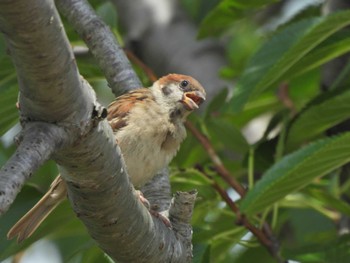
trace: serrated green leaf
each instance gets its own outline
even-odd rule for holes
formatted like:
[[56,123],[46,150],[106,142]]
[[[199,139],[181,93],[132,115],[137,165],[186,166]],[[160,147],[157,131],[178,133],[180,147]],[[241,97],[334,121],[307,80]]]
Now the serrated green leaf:
[[350,161],[350,133],[346,133],[342,135],[318,141],[307,146],[283,158],[269,169],[257,183],[254,188],[250,190],[242,201],[241,206],[241,212],[250,215],[256,214],[284,197],[290,193],[299,189],[310,183],[315,178],[322,176],[346,163]]
[[297,42],[298,38],[306,33],[307,29],[311,27],[319,21],[319,18],[313,18],[300,21],[287,27],[282,31],[272,37],[269,41],[265,42],[257,52],[253,55],[241,77],[237,83],[234,90],[231,107],[236,111],[241,110],[258,84],[278,60]]
[[[295,74],[299,74],[323,63],[347,50],[346,43],[342,43],[340,48],[335,52],[330,48],[324,48],[315,53],[308,58],[304,58],[308,54],[318,46],[322,42],[341,29],[350,24],[350,11],[343,11],[324,17],[304,20],[287,27],[264,44],[252,59],[248,65],[234,92],[232,108],[235,111],[240,111],[248,100],[257,96],[267,89],[278,82],[283,80],[288,74],[288,78],[293,77],[291,73]],[[309,63],[306,66],[299,63],[303,58]],[[319,59],[312,62],[311,57]],[[330,54],[325,55],[326,50]],[[293,69],[297,65],[299,66]]]
[[331,98],[318,105],[315,105],[309,108],[298,117],[292,125],[289,131],[287,139],[286,148],[289,149],[298,145],[302,142],[307,140],[325,131],[335,125],[349,118],[350,106],[350,90],[337,96]]
[[314,50],[304,57],[299,60],[296,64],[285,73],[284,72],[283,76],[296,76],[300,75],[321,65],[337,57],[349,52],[350,48],[350,38],[346,38],[337,41],[337,42],[326,45],[321,47]]

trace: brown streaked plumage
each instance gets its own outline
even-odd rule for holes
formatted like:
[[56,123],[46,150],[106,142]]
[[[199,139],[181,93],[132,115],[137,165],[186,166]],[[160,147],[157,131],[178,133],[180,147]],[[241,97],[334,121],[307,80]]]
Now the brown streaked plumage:
[[[107,119],[114,132],[116,140],[121,149],[130,180],[137,189],[150,180],[158,171],[167,166],[175,155],[186,135],[184,124],[187,116],[205,100],[205,91],[199,82],[190,76],[175,74],[171,74],[159,79],[149,88],[144,88],[132,91],[119,97],[109,105]],[[7,235],[10,240],[18,234],[18,243],[31,235],[52,210],[66,197],[66,185],[59,175],[51,186],[49,190],[39,202],[11,228]]]
[[119,97],[108,106],[108,112],[107,119],[110,125],[114,131],[118,130],[126,126],[127,122],[127,117],[130,111],[134,106],[137,103],[141,101],[151,100],[154,99],[148,91],[148,89],[144,88],[132,91]]

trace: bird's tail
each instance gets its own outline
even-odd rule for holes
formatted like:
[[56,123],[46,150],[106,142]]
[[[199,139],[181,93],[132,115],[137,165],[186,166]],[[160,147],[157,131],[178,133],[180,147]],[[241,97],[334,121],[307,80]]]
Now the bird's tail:
[[20,219],[9,231],[7,235],[7,239],[11,239],[18,235],[17,240],[18,243],[22,242],[25,239],[32,235],[32,234],[39,226],[52,211],[65,199],[66,195],[66,184],[59,175],[53,182],[50,187],[47,193],[39,200],[37,204]]

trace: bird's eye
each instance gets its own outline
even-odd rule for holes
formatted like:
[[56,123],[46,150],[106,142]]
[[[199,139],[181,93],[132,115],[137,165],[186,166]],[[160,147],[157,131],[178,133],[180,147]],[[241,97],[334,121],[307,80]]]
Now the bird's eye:
[[181,80],[180,86],[181,88],[185,88],[189,85],[189,81],[185,80],[183,80],[182,82]]

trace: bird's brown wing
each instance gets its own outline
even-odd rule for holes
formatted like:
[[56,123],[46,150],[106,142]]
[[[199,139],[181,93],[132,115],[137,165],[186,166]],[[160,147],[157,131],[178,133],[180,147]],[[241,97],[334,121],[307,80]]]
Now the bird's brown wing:
[[137,104],[145,102],[147,100],[153,100],[154,98],[152,94],[149,89],[144,88],[138,89],[130,92],[119,97],[108,106],[108,110],[107,119],[114,132],[126,126],[128,121],[128,116],[133,107]]

